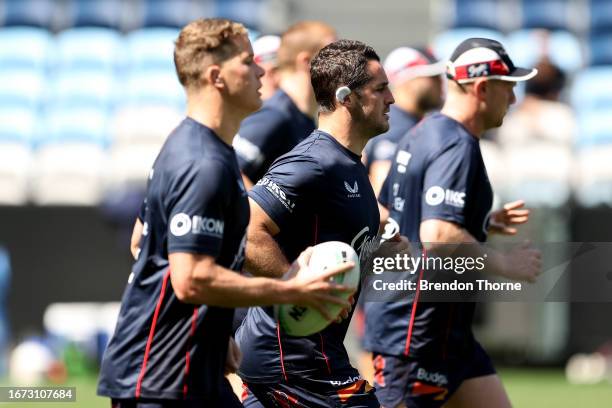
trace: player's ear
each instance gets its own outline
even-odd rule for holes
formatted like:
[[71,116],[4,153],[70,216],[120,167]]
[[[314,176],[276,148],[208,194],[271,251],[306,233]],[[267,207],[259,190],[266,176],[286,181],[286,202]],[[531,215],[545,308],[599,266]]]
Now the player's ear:
[[475,95],[479,100],[483,100],[486,99],[487,94],[489,87],[489,85],[486,79],[480,78],[474,82],[473,86],[473,90]]
[[204,81],[209,84],[219,89],[223,89],[225,87],[225,83],[222,77],[220,66],[215,64],[212,64],[205,69],[203,77]]
[[309,72],[310,67],[310,63],[312,56],[309,52],[305,51],[301,51],[296,55],[295,62],[295,67],[296,71],[305,71]]

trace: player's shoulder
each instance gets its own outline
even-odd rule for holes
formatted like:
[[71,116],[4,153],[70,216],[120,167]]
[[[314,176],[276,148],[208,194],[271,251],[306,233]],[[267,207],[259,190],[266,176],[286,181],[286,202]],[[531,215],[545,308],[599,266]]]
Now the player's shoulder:
[[290,109],[292,102],[288,96],[283,92],[279,90],[271,98],[264,102],[261,108],[243,120],[239,133],[248,132],[251,128],[262,127],[273,129],[287,125],[292,119]]
[[449,117],[440,113],[436,113],[426,118],[417,124],[409,134],[412,139],[412,142],[421,146],[432,153],[439,153],[454,149],[464,150],[465,149],[472,149],[477,143],[476,138],[471,135],[460,123]]

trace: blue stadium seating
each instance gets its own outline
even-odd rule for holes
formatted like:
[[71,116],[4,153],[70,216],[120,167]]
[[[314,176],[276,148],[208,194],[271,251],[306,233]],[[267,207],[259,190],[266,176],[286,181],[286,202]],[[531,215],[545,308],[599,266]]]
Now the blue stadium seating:
[[505,37],[498,31],[481,28],[458,28],[444,31],[435,36],[433,43],[434,54],[439,58],[445,60],[449,58],[456,47],[463,41],[468,38],[477,37],[481,37],[493,39],[505,44]]
[[142,29],[133,31],[127,35],[127,61],[129,70],[165,70],[170,72],[174,71],[173,55],[174,43],[178,36],[179,30],[175,28],[144,28]]
[[576,147],[580,148],[591,147],[599,145],[612,145],[612,106],[607,109],[601,109],[583,113],[578,116],[578,133],[576,141]]
[[0,21],[4,26],[31,26],[43,28],[51,28],[53,23],[55,7],[55,2],[52,0],[4,0],[1,5],[0,10],[4,11],[3,15]]
[[454,20],[451,25],[453,28],[475,27],[486,28],[496,30],[500,29],[498,22],[499,11],[499,2],[492,0],[454,0]]
[[592,35],[589,41],[590,61],[590,65],[612,65],[612,32],[607,33],[599,33]]
[[95,145],[99,146],[103,148],[108,147],[110,143],[109,136],[109,114],[104,109],[85,107],[70,107],[66,108],[58,107],[51,107],[46,111],[45,126],[45,131],[37,142],[39,146],[61,143],[81,143]]
[[16,143],[29,146],[35,141],[37,133],[37,128],[39,120],[38,111],[24,107],[12,106],[0,106],[0,143]]
[[586,69],[578,73],[574,79],[570,93],[571,104],[579,113],[605,109],[612,109],[612,66],[600,66]]
[[543,28],[551,30],[562,29],[568,29],[570,25],[569,23],[570,11],[570,2],[566,0],[522,0],[522,14],[523,20],[522,24],[523,28]]
[[52,40],[51,34],[46,29],[27,27],[8,27],[0,29],[0,67],[3,69],[11,68],[22,69],[34,69],[44,71],[47,67],[49,54],[51,50]]
[[255,28],[261,26],[261,21],[263,17],[263,4],[261,0],[226,0],[215,2],[215,8],[214,15],[238,21],[250,27],[254,27]]
[[57,35],[55,55],[55,64],[57,69],[64,70],[70,70],[75,69],[79,70],[86,69],[112,71],[119,70],[124,60],[124,46],[123,37],[118,31],[106,28],[84,27],[82,28],[74,28],[63,31]]
[[590,30],[592,34],[601,33],[607,33],[612,32],[612,3],[608,0],[590,0],[589,6],[590,12]]
[[69,26],[76,27],[92,27],[119,28],[122,20],[122,0],[71,0],[68,5],[69,17]]
[[507,49],[515,64],[522,66],[533,66],[541,57],[546,56],[556,65],[566,72],[574,72],[581,68],[584,64],[583,52],[580,41],[575,35],[567,31],[556,31],[550,32],[542,30],[535,30],[527,29],[513,32],[508,35],[508,40]]
[[37,70],[23,69],[12,69],[8,69],[0,70],[0,78],[3,78],[0,82],[0,106],[5,107],[17,107],[34,110],[41,108],[45,98],[46,86],[47,78]]
[[58,74],[57,76],[52,78],[51,91],[49,97],[50,104],[55,107],[68,108],[86,107],[108,111],[113,109],[118,97],[116,87],[115,78],[112,74],[108,74],[104,72],[88,71],[67,71]]
[[194,2],[191,0],[143,0],[143,11],[142,26],[149,27],[173,27],[178,28],[183,26],[187,23],[201,16],[195,13]]
[[182,110],[184,109],[184,92],[174,72],[162,71],[134,71],[130,73],[125,86],[125,93],[122,97],[122,101],[127,105],[156,106],[167,106]]

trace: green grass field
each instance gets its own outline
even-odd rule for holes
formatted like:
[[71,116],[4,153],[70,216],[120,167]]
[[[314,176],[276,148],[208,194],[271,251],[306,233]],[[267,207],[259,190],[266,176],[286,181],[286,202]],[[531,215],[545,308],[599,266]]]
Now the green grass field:
[[[515,408],[607,408],[612,407],[612,384],[604,383],[593,385],[571,385],[567,383],[561,370],[500,369],[500,374]],[[77,402],[71,403],[0,403],[1,406],[25,408],[44,407],[89,408],[110,408],[108,399],[100,398],[95,395],[96,378],[86,378],[68,382],[65,386],[75,386],[77,390]]]

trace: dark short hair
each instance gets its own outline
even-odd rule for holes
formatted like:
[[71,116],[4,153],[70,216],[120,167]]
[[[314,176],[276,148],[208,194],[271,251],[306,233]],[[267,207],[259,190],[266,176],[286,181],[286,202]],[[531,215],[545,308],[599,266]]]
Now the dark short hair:
[[560,68],[552,63],[546,58],[541,60],[535,65],[538,70],[538,75],[526,83],[526,87],[525,90],[526,94],[533,95],[542,99],[551,100],[556,100],[559,94],[564,88],[566,80],[566,75]]
[[322,110],[333,111],[335,108],[335,92],[338,87],[347,86],[354,92],[358,90],[371,80],[367,67],[368,61],[373,60],[380,61],[379,57],[373,48],[359,41],[347,40],[339,40],[328,45],[320,50],[311,61],[310,71],[311,75],[311,81],[314,91],[316,100]]

